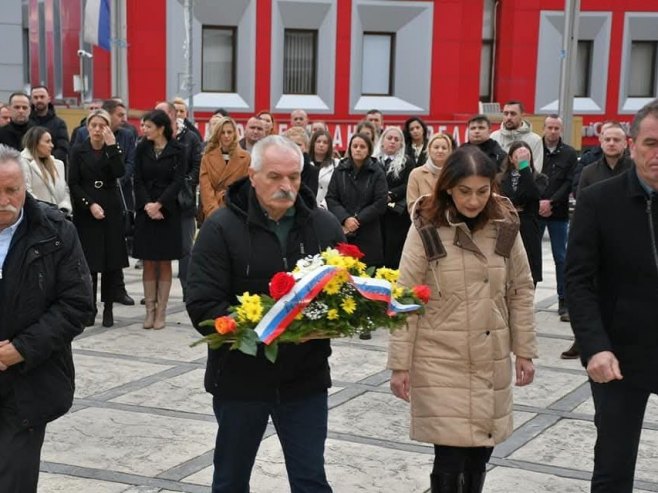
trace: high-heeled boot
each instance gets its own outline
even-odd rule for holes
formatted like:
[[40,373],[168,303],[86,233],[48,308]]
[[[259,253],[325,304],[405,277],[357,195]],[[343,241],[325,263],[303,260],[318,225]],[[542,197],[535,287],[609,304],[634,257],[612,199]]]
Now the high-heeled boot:
[[114,323],[113,314],[113,303],[109,302],[105,302],[104,307],[102,319],[102,323],[103,327],[112,327]]
[[146,316],[143,325],[143,329],[152,329],[154,325],[155,317],[157,289],[157,281],[143,281],[144,296],[146,312]]
[[464,481],[464,474],[461,472],[457,473],[451,472],[439,472],[430,474],[431,486],[431,493],[464,493],[463,485]]
[[153,327],[156,330],[163,329],[166,324],[166,312],[172,281],[157,281],[157,302],[155,312],[155,317]]
[[478,472],[466,471],[464,474],[464,484],[463,493],[482,493],[485,480],[486,472],[484,471]]

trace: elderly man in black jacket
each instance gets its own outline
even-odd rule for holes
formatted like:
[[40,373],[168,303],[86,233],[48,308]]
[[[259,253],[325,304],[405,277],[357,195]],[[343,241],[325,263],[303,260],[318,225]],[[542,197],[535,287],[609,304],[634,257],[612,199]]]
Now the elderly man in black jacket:
[[[205,221],[192,253],[186,305],[190,318],[199,332],[208,334],[208,328],[198,326],[201,321],[225,315],[243,292],[267,293],[269,280],[277,272],[291,270],[300,258],[315,254],[344,240],[341,226],[331,214],[316,206],[315,195],[301,184],[302,153],[295,143],[282,136],[269,136],[257,143],[253,150],[249,176],[229,187],[226,208],[221,209]],[[327,390],[331,383],[328,361],[331,351],[329,340],[314,340],[299,344],[280,344],[277,362],[269,363],[260,347],[255,357],[224,347],[209,351],[204,388],[213,395],[213,405],[219,426],[214,457],[213,493],[249,491],[249,479],[259,445],[271,415],[283,448],[292,491],[331,492],[324,470],[324,446],[327,430]]]
[[571,323],[581,351],[581,359],[589,375],[595,407],[597,434],[591,492],[631,493],[639,442],[646,405],[650,393],[658,393],[658,100],[654,100],[639,111],[631,126],[631,154],[636,166],[619,176],[598,183],[581,191],[571,227],[566,268],[566,283],[570,306]]
[[66,413],[72,405],[74,390],[74,372],[71,348],[71,340],[83,330],[83,320],[92,312],[91,279],[75,229],[57,209],[36,201],[26,191],[18,152],[0,144],[0,286],[0,491],[15,493],[36,493],[41,449],[47,423]]

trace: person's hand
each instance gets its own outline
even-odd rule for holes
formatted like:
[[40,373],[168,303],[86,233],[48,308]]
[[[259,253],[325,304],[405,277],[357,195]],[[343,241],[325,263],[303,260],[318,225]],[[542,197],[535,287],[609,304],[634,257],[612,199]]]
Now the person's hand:
[[534,376],[535,372],[534,365],[531,358],[529,359],[517,356],[515,365],[516,373],[516,386],[524,386],[530,384],[534,380]]
[[359,222],[356,218],[352,217],[348,217],[344,222],[344,225],[347,230],[347,232],[352,233],[356,231],[359,227],[360,226]]
[[0,341],[0,371],[6,371],[9,367],[24,361],[23,357],[16,349],[12,343],[8,340]]
[[116,143],[116,138],[114,134],[109,126],[105,126],[103,129],[103,135],[104,143],[109,146],[111,145],[115,145]]
[[524,147],[520,147],[515,150],[511,157],[510,161],[513,163],[514,167],[518,169],[519,165],[522,161],[526,161],[530,162],[531,158],[531,154],[529,150]]
[[551,201],[548,199],[544,199],[539,201],[539,215],[543,217],[548,217],[552,215],[552,208]]
[[99,204],[95,203],[90,206],[90,211],[93,217],[98,220],[101,220],[105,218],[104,210],[103,209]]
[[395,396],[408,402],[409,402],[410,398],[409,392],[410,388],[409,379],[409,372],[405,370],[393,370],[390,381],[390,387],[392,392]]
[[597,383],[607,383],[613,380],[619,380],[623,379],[620,369],[619,362],[615,356],[611,351],[602,351],[595,354],[589,359],[587,366],[587,373],[592,380]]
[[144,206],[144,210],[151,219],[156,220],[163,219],[163,215],[160,210],[161,208],[161,204],[157,202],[149,202]]

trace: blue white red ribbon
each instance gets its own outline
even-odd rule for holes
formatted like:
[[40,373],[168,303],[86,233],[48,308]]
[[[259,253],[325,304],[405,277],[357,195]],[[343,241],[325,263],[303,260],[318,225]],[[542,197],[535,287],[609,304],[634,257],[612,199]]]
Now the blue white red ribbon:
[[[320,293],[325,286],[338,272],[338,267],[326,265],[311,272],[298,281],[290,292],[277,301],[256,326],[255,331],[262,342],[269,345],[289,326],[298,314],[306,308]],[[393,299],[391,283],[385,280],[362,277],[349,276],[348,282],[354,286],[361,295],[370,300],[388,303],[387,312],[390,317],[398,313],[406,313],[419,310],[422,306],[415,304],[402,304]]]

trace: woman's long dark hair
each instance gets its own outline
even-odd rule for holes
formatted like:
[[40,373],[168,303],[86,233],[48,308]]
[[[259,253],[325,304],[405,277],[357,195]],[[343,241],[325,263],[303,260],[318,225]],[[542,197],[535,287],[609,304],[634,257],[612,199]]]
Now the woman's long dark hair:
[[153,123],[157,128],[164,127],[164,134],[163,134],[167,141],[171,140],[173,136],[173,130],[171,125],[171,121],[167,113],[162,110],[157,109],[149,112],[145,114],[142,118],[143,122],[149,121]]
[[368,157],[371,157],[373,153],[373,143],[369,136],[365,134],[361,133],[356,133],[352,135],[349,141],[348,147],[346,152],[348,157],[349,157],[350,161],[353,161],[351,150],[351,145],[354,139],[358,137],[363,140],[366,144],[368,148]]
[[322,136],[326,137],[328,141],[328,147],[327,152],[323,159],[321,163],[316,163],[317,167],[323,167],[330,164],[333,164],[333,140],[331,135],[328,131],[324,130],[317,130],[312,136],[310,141],[309,150],[309,154],[311,161],[315,162],[315,144],[318,138]]
[[473,145],[456,149],[448,158],[442,170],[430,200],[422,203],[420,212],[425,219],[430,221],[437,226],[447,226],[450,220],[456,218],[458,213],[452,198],[448,191],[456,186],[465,178],[472,176],[479,176],[489,179],[491,186],[491,194],[486,205],[475,223],[475,229],[479,229],[492,219],[502,219],[507,218],[509,214],[507,209],[495,193],[498,188],[496,181],[497,169],[495,163],[479,149]]
[[418,117],[411,117],[405,121],[403,129],[403,134],[405,141],[406,146],[408,150],[412,148],[413,140],[410,133],[410,125],[414,122],[418,122],[421,126],[423,130],[423,147],[428,143],[429,134],[428,136],[428,129],[427,125],[423,120]]
[[530,153],[530,158],[529,162],[531,170],[535,175],[536,171],[531,147],[526,142],[521,140],[517,140],[512,143],[504,160],[502,168],[503,174],[510,170],[513,166],[511,163],[511,158],[515,151],[522,147],[526,148]]

